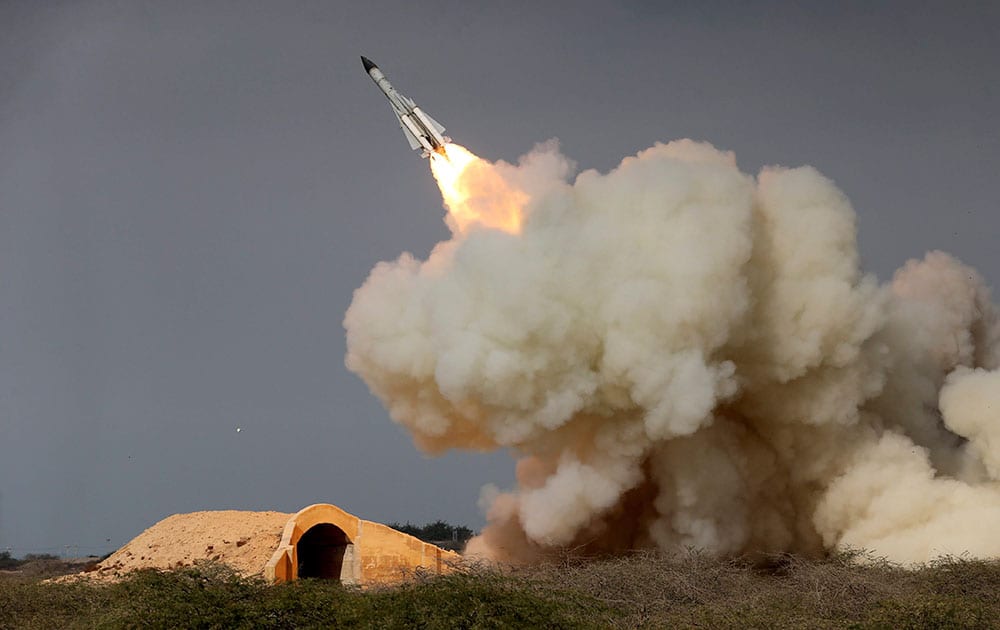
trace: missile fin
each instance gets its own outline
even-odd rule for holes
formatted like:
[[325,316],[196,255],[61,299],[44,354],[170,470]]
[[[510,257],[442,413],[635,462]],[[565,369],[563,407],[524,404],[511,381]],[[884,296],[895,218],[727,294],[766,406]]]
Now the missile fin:
[[424,124],[434,129],[440,134],[445,131],[445,127],[431,117],[418,107],[414,111]]
[[411,149],[415,150],[421,147],[422,145],[409,129],[400,121],[400,126],[404,133],[406,137]]

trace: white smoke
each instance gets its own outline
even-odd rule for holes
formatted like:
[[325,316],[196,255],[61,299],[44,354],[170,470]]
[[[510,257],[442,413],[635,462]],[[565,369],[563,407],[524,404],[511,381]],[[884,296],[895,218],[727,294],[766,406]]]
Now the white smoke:
[[835,185],[812,168],[766,169],[755,179],[738,171],[733,154],[684,139],[646,149],[606,175],[587,170],[568,183],[572,166],[552,144],[542,145],[515,165],[478,162],[465,183],[477,215],[488,215],[491,204],[522,203],[519,233],[448,221],[454,236],[436,247],[425,263],[405,254],[393,263],[379,263],[357,293],[346,315],[348,362],[424,450],[508,448],[519,454],[516,490],[483,494],[489,525],[468,551],[505,561],[529,562],[557,549],[610,552],[639,548],[693,546],[718,554],[782,551],[816,554],[836,547],[861,547],[901,562],[921,562],[948,552],[1000,557],[1000,342],[1000,326],[986,287],[976,273],[940,251],[906,264],[887,287],[858,272],[854,211]]

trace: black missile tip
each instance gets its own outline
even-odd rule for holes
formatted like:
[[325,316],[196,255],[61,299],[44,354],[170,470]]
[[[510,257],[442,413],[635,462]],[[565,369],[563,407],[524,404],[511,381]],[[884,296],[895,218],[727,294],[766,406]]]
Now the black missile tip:
[[363,56],[360,57],[362,61],[366,72],[370,72],[373,68],[377,68],[376,64],[369,59]]

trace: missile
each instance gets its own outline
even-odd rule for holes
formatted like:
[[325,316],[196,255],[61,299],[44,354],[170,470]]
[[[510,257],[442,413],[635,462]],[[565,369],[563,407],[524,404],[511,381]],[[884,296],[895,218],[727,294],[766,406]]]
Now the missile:
[[422,157],[429,157],[433,152],[445,156],[445,144],[451,141],[449,137],[442,135],[445,130],[443,126],[424,112],[412,100],[396,91],[389,81],[374,62],[365,57],[361,56],[365,70],[388,99],[412,150],[422,149]]

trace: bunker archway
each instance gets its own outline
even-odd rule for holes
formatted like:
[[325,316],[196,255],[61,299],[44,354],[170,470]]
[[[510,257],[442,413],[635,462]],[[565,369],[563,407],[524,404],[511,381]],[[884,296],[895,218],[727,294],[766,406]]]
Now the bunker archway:
[[350,540],[345,532],[337,526],[330,523],[320,523],[313,526],[303,534],[296,544],[296,556],[298,561],[297,574],[299,578],[316,578],[341,580],[345,572],[345,556],[352,546]]
[[272,583],[284,582],[301,578],[318,578],[337,579],[344,584],[365,585],[398,583],[406,573],[419,568],[438,574],[449,571],[444,562],[460,558],[457,554],[447,551],[381,524],[362,520],[330,504],[315,504],[302,509],[291,517],[285,525],[279,544],[264,569],[265,578]]

